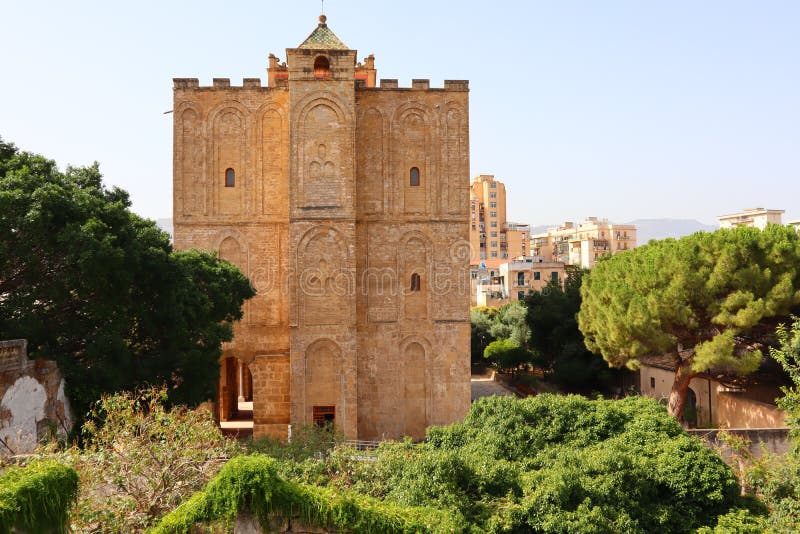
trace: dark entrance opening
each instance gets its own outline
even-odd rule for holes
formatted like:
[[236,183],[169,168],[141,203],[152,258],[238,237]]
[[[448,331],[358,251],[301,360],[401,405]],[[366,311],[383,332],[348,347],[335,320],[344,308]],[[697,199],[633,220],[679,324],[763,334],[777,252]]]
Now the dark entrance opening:
[[314,425],[321,427],[335,424],[335,406],[314,406],[312,414]]

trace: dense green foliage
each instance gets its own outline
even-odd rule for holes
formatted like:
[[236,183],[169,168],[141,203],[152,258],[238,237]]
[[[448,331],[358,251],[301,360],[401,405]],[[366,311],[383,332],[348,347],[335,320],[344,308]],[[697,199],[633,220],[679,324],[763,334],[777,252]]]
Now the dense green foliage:
[[299,517],[305,525],[320,527],[335,527],[352,533],[375,533],[456,532],[463,530],[464,525],[457,516],[434,508],[417,508],[393,506],[368,497],[287,481],[279,476],[276,460],[263,456],[256,455],[238,457],[227,464],[213,481],[166,517],[152,530],[153,534],[188,534],[196,524],[222,522],[230,526],[240,511],[248,510],[256,516],[265,528],[273,516]]
[[32,533],[67,533],[67,522],[69,509],[76,499],[78,488],[78,476],[75,470],[58,463],[41,461],[29,464],[25,467],[11,466],[0,471],[0,534],[9,534],[13,527]]
[[529,347],[534,354],[537,365],[542,368],[547,377],[564,389],[573,392],[608,391],[619,382],[619,371],[612,370],[602,358],[587,350],[584,338],[578,327],[577,317],[582,301],[580,289],[585,270],[576,270],[569,272],[563,283],[552,281],[541,291],[533,291],[529,293],[524,302],[527,309],[526,322],[531,333]]
[[60,172],[53,161],[28,153],[0,140],[0,339],[27,338],[31,356],[55,359],[66,376],[68,392],[79,415],[104,393],[132,389],[144,383],[168,383],[171,400],[193,404],[214,397],[221,343],[232,339],[232,322],[241,317],[242,303],[254,293],[248,281],[238,269],[208,253],[173,251],[167,234],[130,211],[129,194],[117,188],[106,189],[97,165]]
[[[800,438],[800,391],[797,390],[800,386],[800,318],[792,316],[792,324],[789,328],[784,324],[780,324],[776,330],[778,346],[770,348],[770,354],[783,368],[794,384],[792,387],[783,387],[784,398],[778,399],[778,406],[787,413],[787,422],[792,429],[792,435],[796,443]],[[799,455],[800,451],[796,451]]]
[[484,307],[475,307],[470,310],[471,328],[471,362],[473,366],[481,367],[485,365],[484,352],[486,348],[495,339],[491,332],[497,313],[496,309]]
[[[310,524],[336,526],[357,532],[578,532],[611,533],[687,532],[737,521],[736,508],[745,508],[734,473],[716,454],[697,439],[686,435],[676,421],[652,400],[635,397],[619,401],[591,401],[579,396],[542,395],[522,400],[494,397],[477,401],[463,423],[430,429],[427,443],[386,442],[365,461],[367,453],[338,448],[325,455],[293,457],[285,461],[260,457],[236,459],[223,469],[221,476],[163,520],[156,532],[185,533],[195,522],[230,521],[238,511],[248,508],[265,521],[270,514],[297,515]],[[758,515],[749,512],[743,522],[760,521]]]
[[768,524],[771,532],[800,532],[800,448],[797,443],[800,438],[800,372],[800,319],[793,317],[791,327],[783,324],[777,328],[778,346],[770,349],[771,356],[780,363],[793,382],[793,386],[783,388],[784,397],[777,399],[778,404],[787,414],[787,421],[791,429],[790,433],[793,443],[793,450],[784,455],[763,455],[759,458],[748,457],[749,468],[744,475],[745,482],[770,509]]
[[758,368],[762,355],[747,336],[759,337],[759,329],[767,320],[786,314],[800,302],[800,236],[792,229],[771,224],[763,231],[753,228],[740,228],[709,233],[698,233],[676,240],[655,241],[598,263],[585,278],[581,290],[583,299],[578,319],[588,348],[601,355],[613,365],[635,367],[642,356],[673,353],[679,371],[670,401],[670,411],[678,417],[683,409],[688,382],[693,374],[714,370],[741,373],[751,372]]
[[509,339],[499,339],[490,343],[486,348],[484,352],[484,358],[497,370],[503,372],[510,372],[513,376],[520,366],[530,363],[531,357],[530,353]]
[[504,305],[498,309],[495,315],[490,328],[490,333],[494,339],[507,339],[524,350],[528,349],[531,333],[526,322],[526,309],[524,303],[520,301],[516,301]]
[[[488,363],[484,360],[486,348],[494,341],[507,340],[527,353],[527,349],[530,338],[530,331],[525,321],[526,311],[523,302],[512,302],[497,309],[482,307],[471,308],[471,333],[472,361],[473,365],[482,366]],[[530,363],[531,356],[528,354],[521,363]],[[499,368],[494,362],[489,362]]]

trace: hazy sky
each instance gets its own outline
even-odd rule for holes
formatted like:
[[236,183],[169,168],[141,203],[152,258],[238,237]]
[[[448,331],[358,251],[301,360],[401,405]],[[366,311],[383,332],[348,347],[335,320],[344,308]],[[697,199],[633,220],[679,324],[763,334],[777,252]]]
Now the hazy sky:
[[[326,0],[329,27],[362,58],[374,52],[379,78],[398,78],[404,87],[414,78],[430,78],[432,87],[441,87],[443,78],[471,80],[471,174],[495,174],[509,188],[508,217],[537,226],[598,215],[619,222],[654,217],[693,218],[714,224],[716,216],[755,206],[787,210],[786,219],[800,218],[800,0],[620,0],[478,1],[406,0],[393,2]],[[0,89],[0,137],[55,159],[62,165],[99,162],[107,181],[131,192],[136,212],[154,218],[172,216],[172,114],[172,77],[196,77],[209,86],[213,77],[229,77],[235,86],[245,77],[264,77],[270,51],[285,60],[285,48],[298,46],[318,23],[319,0],[262,1],[139,1],[135,2],[0,0],[0,41],[4,50]]]

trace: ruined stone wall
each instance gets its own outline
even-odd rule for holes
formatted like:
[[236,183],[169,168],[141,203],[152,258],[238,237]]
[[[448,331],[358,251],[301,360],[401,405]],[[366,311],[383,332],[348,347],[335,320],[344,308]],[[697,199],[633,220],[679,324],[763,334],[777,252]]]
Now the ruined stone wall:
[[65,385],[62,375],[54,362],[45,360],[27,360],[27,343],[23,340],[0,341],[0,441],[0,455],[22,454],[32,452],[40,440],[51,437],[55,433],[63,436],[69,433],[73,425],[73,416],[64,391]]

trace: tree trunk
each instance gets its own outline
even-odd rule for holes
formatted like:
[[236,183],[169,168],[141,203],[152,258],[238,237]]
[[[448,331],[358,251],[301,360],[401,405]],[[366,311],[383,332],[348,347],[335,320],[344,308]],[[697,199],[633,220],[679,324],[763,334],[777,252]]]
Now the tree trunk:
[[690,382],[694,375],[691,368],[691,359],[684,360],[677,356],[678,365],[673,385],[668,400],[668,413],[680,421],[682,417],[688,393]]

